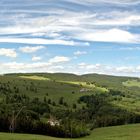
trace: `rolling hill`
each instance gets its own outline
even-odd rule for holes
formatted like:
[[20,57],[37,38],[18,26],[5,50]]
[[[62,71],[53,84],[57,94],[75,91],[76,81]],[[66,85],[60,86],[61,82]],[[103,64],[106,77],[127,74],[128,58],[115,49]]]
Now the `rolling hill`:
[[[94,128],[135,123],[140,123],[140,92],[139,94],[140,86],[139,78],[127,77],[121,77],[105,75],[94,74],[78,75],[63,73],[20,73],[16,74],[6,74],[0,76],[0,126],[1,124],[0,131],[5,132],[9,132],[9,125],[12,124],[12,131],[20,133],[30,133],[48,135],[58,137],[82,137],[87,135],[91,135],[86,138],[94,137],[99,130]],[[109,128],[104,129],[100,128],[100,133],[106,130],[109,130]],[[24,105],[25,107],[19,114],[18,113]],[[97,136],[97,140],[102,138],[98,137]],[[12,119],[18,114],[17,117]],[[117,127],[113,128],[117,130]],[[57,126],[55,122],[57,122]],[[124,126],[123,128],[128,126]]]

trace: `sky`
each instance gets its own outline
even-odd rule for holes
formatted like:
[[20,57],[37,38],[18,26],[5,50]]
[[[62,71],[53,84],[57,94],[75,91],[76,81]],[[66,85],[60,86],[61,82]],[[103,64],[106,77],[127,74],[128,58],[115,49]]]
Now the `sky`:
[[124,76],[133,76],[140,77],[140,7],[140,0],[68,0],[0,0],[0,74],[8,73],[31,72],[59,72],[80,74],[93,73]]

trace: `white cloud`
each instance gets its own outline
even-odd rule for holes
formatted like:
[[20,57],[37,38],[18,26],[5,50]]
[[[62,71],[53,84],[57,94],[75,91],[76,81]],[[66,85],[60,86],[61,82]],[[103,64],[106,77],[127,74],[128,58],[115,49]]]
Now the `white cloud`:
[[137,51],[135,50],[140,51],[140,47],[121,47],[120,50],[129,51]]
[[17,57],[17,53],[16,53],[15,49],[12,49],[0,48],[0,56],[5,56],[13,58],[16,58]]
[[34,38],[0,38],[0,42],[9,43],[16,43],[31,44],[46,45],[63,45],[74,46],[83,45],[87,46],[90,44],[86,42],[84,42],[84,43],[72,41],[73,40],[67,40],[57,39],[59,40],[55,39],[48,39]]
[[24,47],[20,47],[19,50],[24,53],[31,53],[38,52],[36,51],[46,48],[43,46],[36,46],[34,47],[30,46],[26,46]]
[[110,14],[110,17],[107,17],[105,18],[105,15],[103,15],[105,19],[96,19],[91,23],[91,25],[106,26],[135,26],[140,25],[140,15],[134,14],[135,15],[128,13],[124,13],[124,14],[117,12],[112,13],[114,12],[108,14]]
[[140,2],[139,0],[123,0],[125,1],[119,0],[114,0],[116,1],[108,0],[101,0],[99,1],[108,3],[112,4],[110,3],[117,4],[126,5],[124,4],[129,5],[134,5],[132,4],[136,5],[134,4],[139,4]]
[[64,68],[64,66],[55,64],[51,64],[47,62],[42,62],[26,63],[10,62],[6,63],[0,63],[1,67],[0,68],[0,73],[11,73],[22,72],[26,72],[24,73],[29,72],[59,72],[63,70]]
[[42,57],[37,56],[33,56],[32,59],[32,61],[38,61],[42,60]]
[[114,66],[108,65],[98,64],[94,64],[80,63],[79,65],[78,63],[77,71],[79,68],[79,72],[81,73],[85,72],[86,73],[95,73],[106,74],[113,75],[128,76],[136,76],[136,77],[140,76],[140,68],[139,64],[138,66]]
[[130,32],[123,30],[115,28],[114,29],[104,30],[97,30],[90,32],[92,31],[88,32],[86,31],[81,33],[75,34],[73,35],[78,39],[88,41],[92,41],[107,42],[114,42],[129,43],[139,43],[140,41],[140,35],[131,34]]
[[131,66],[127,67],[129,66],[120,66],[122,67],[118,67],[114,70],[116,70],[116,72],[123,73],[135,73],[136,72],[136,68],[135,68]]
[[50,63],[59,63],[66,62],[70,61],[70,58],[69,57],[61,56],[55,56],[55,57],[50,59],[49,62]]
[[[11,37],[5,38],[0,37],[0,42],[18,43],[37,44],[65,45],[69,45],[73,46],[80,45],[89,45],[88,41],[111,42],[131,43],[135,43],[140,42],[140,35],[131,32],[126,30],[127,27],[134,26],[140,26],[140,16],[139,12],[133,11],[126,11],[122,12],[121,10],[114,10],[110,12],[107,11],[95,12],[89,10],[85,10],[77,12],[73,11],[56,8],[53,8],[53,11],[50,7],[50,12],[48,9],[45,13],[49,13],[49,16],[38,17],[26,17],[20,20],[20,16],[17,23],[14,19],[11,26],[0,27],[0,35],[7,35],[11,34]],[[74,2],[82,3],[97,3],[97,0],[77,0]],[[119,0],[112,2],[109,0],[108,3],[135,3],[132,1],[122,2]],[[12,36],[17,34],[22,36],[20,38],[16,37],[12,37]],[[23,38],[22,34],[29,37],[31,38]],[[107,0],[99,0],[99,2],[107,2]],[[77,39],[84,41],[81,43],[75,40]],[[44,37],[51,38],[49,39],[44,39]]]
[[85,51],[78,51],[74,52],[74,55],[78,56],[81,55],[87,54],[87,52]]
[[85,69],[87,71],[94,70],[92,69],[96,70],[94,69],[98,70],[103,66],[100,64],[91,64],[81,63],[77,65],[79,66],[78,67],[81,69]]
[[68,0],[66,1],[72,2],[77,4],[88,5],[92,5],[93,4],[94,5],[98,3],[103,3],[112,4],[117,5],[115,4],[123,6],[128,5],[135,5],[140,3],[140,1],[138,0],[114,0],[116,1],[110,0]]
[[[132,11],[126,11],[122,12],[121,10],[109,12],[98,12],[93,14],[93,12],[89,11],[83,11],[77,12],[66,10],[61,10],[56,8],[55,11],[51,11],[49,16],[41,17],[34,17],[26,19],[26,18],[22,19],[22,20],[12,24],[14,26],[9,26],[1,27],[0,30],[0,34],[2,35],[17,34],[26,35],[30,37],[31,38],[18,38],[14,37],[4,38],[0,37],[0,42],[18,43],[39,44],[50,44],[55,45],[53,44],[62,45],[70,45],[74,46],[79,45],[88,45],[90,44],[86,41],[98,41],[117,42],[121,42],[123,43],[128,42],[126,43],[140,42],[140,35],[135,34],[130,32],[126,30],[122,30],[123,28],[126,29],[126,27],[135,26],[139,26],[140,24],[140,15],[138,12]],[[83,41],[83,43],[78,42],[72,40],[79,39]],[[52,39],[44,39],[46,36]],[[114,38],[108,37],[112,35],[113,35]],[[90,1],[86,1],[87,4]],[[36,37],[41,37],[39,38],[34,38]],[[104,37],[105,35],[105,39],[103,39]],[[114,35],[117,34],[116,36]],[[102,39],[97,39],[100,38]]]
[[93,64],[81,63],[77,65],[76,64],[74,65],[61,65],[61,62],[63,61],[52,61],[51,64],[48,60],[48,62],[43,62],[25,63],[12,62],[6,63],[0,63],[1,67],[0,68],[0,73],[23,72],[63,72],[79,74],[93,73],[106,74],[112,75],[129,76],[140,76],[140,65],[136,66],[115,66],[99,64]]
[[[89,46],[89,41],[96,42],[94,41],[103,42],[113,42],[130,43],[140,43],[140,36],[139,34],[135,34],[128,32],[128,31],[116,28],[111,28],[113,29],[100,29],[96,30],[90,29],[84,29],[75,31],[71,30],[70,34],[67,35],[72,39],[76,39],[80,40],[83,42],[77,41],[68,40],[62,39],[50,39],[32,38],[0,38],[0,42],[13,43],[18,43],[31,44],[48,45],[60,45],[77,46]],[[67,34],[67,31],[66,32]]]

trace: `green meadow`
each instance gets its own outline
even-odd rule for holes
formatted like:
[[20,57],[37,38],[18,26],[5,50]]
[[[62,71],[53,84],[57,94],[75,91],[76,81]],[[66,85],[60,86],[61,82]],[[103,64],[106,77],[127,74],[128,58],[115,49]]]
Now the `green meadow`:
[[129,80],[125,82],[123,82],[124,87],[125,86],[130,87],[140,87],[140,81],[136,80]]

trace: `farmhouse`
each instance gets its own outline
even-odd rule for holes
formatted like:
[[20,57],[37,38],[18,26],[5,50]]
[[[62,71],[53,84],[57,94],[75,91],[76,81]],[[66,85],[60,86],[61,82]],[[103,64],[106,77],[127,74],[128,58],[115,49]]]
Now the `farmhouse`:
[[59,126],[60,124],[61,123],[57,120],[53,118],[51,118],[46,122],[48,123],[52,126]]

